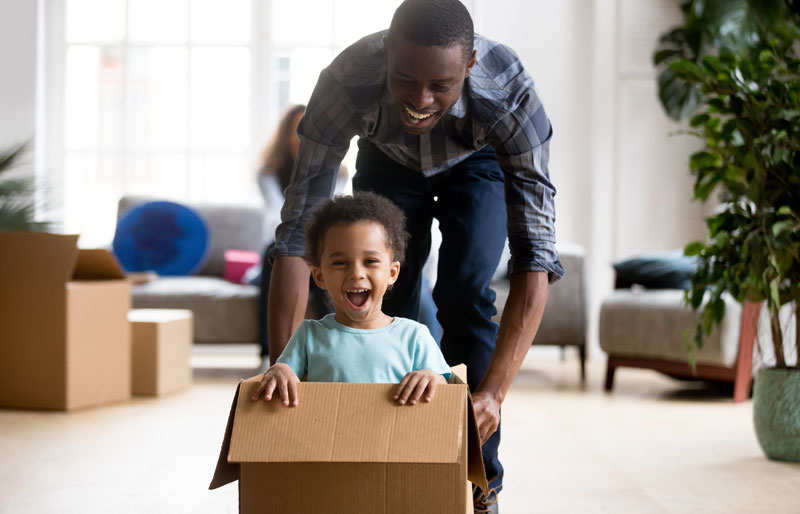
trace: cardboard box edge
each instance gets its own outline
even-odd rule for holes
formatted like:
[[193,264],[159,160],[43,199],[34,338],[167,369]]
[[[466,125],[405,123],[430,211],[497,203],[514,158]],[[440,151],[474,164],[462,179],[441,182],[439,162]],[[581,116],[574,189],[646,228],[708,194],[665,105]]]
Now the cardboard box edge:
[[467,429],[468,443],[468,465],[467,474],[469,481],[481,488],[484,492],[488,492],[488,482],[483,461],[480,437],[478,430],[477,421],[471,394],[467,387],[467,421],[468,425]]
[[228,455],[230,446],[232,431],[242,380],[240,380],[237,386],[232,403],[230,412],[215,471],[209,486],[209,490],[215,489],[235,481],[238,481],[240,477],[240,467],[238,463],[234,463],[228,462]]

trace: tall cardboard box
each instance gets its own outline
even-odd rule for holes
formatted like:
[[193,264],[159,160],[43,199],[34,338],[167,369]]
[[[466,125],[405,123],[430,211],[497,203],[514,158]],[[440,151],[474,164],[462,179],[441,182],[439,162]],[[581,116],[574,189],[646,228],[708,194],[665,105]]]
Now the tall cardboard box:
[[251,402],[250,398],[258,386],[260,376],[240,382],[235,395],[211,489],[239,480],[240,513],[310,513],[314,512],[363,514],[456,513],[472,512],[470,480],[487,490],[475,418],[467,386],[462,384],[439,385],[433,402],[400,406],[393,398],[396,384],[305,383],[299,385],[300,405],[286,408],[277,400]]
[[77,236],[24,232],[1,232],[0,237],[0,406],[66,410],[128,399],[131,395],[131,362],[130,331],[127,315],[131,305],[130,286],[113,256],[104,250],[78,250]]
[[128,314],[128,319],[131,323],[132,349],[132,391],[133,395],[156,396],[188,387],[192,380],[192,372],[189,362],[193,337],[193,314],[191,310],[179,309],[133,309]]

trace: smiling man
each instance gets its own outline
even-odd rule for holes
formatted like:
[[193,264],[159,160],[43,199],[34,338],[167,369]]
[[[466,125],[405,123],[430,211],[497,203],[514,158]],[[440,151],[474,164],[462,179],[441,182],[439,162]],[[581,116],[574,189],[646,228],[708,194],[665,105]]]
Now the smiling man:
[[[396,11],[388,31],[367,36],[342,52],[321,74],[298,131],[301,145],[278,229],[269,305],[270,360],[275,361],[305,313],[309,268],[303,260],[303,227],[314,208],[333,194],[336,174],[352,137],[359,136],[354,190],[371,190],[391,199],[404,211],[411,236],[402,271],[383,307],[386,314],[416,319],[419,314],[421,271],[431,247],[431,219],[438,219],[442,237],[434,296],[443,333],[441,348],[450,366],[465,362],[482,438],[485,465],[491,488],[489,494],[476,494],[475,512],[497,512],[497,494],[502,488],[503,469],[497,456],[500,433],[500,407],[536,333],[547,298],[548,284],[564,275],[555,249],[554,190],[548,175],[549,140],[553,131],[531,80],[513,50],[475,34],[468,10],[458,0],[406,0]],[[507,234],[510,246],[510,292],[499,327],[493,322],[495,293],[488,286],[500,259]]]

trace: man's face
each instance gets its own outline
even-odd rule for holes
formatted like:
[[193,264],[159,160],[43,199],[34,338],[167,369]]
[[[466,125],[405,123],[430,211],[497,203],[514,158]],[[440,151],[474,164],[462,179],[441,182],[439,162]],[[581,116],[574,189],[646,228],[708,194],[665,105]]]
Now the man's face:
[[384,49],[387,65],[387,86],[398,110],[398,114],[405,131],[414,134],[422,134],[431,130],[446,112],[459,98],[464,82],[475,62],[474,52],[469,60],[465,60],[463,47],[457,44],[449,47],[427,46],[415,43],[402,38],[390,41],[387,40]]

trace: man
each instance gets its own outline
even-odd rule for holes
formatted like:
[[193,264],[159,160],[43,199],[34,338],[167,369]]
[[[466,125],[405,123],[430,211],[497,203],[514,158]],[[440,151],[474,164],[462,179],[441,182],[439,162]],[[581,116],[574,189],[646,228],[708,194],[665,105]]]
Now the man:
[[[450,366],[465,362],[478,420],[490,493],[476,495],[475,512],[495,512],[504,471],[496,455],[500,437],[500,407],[536,333],[547,298],[548,284],[564,275],[554,247],[554,189],[549,180],[547,166],[551,127],[528,75],[512,50],[474,34],[469,12],[458,0],[406,0],[395,12],[389,31],[368,36],[343,51],[321,75],[298,130],[301,145],[278,229],[269,305],[270,360],[275,361],[305,313],[309,268],[303,260],[303,226],[315,207],[332,195],[336,172],[353,136],[359,135],[359,150],[353,182],[355,190],[371,190],[391,199],[404,211],[411,236],[403,270],[384,304],[386,313],[416,319],[419,312],[421,269],[430,249],[431,218],[438,218],[442,235],[437,283],[433,291],[443,332],[441,348]],[[501,256],[507,230],[511,249],[510,292],[499,327],[493,322],[495,293],[488,286]]]

